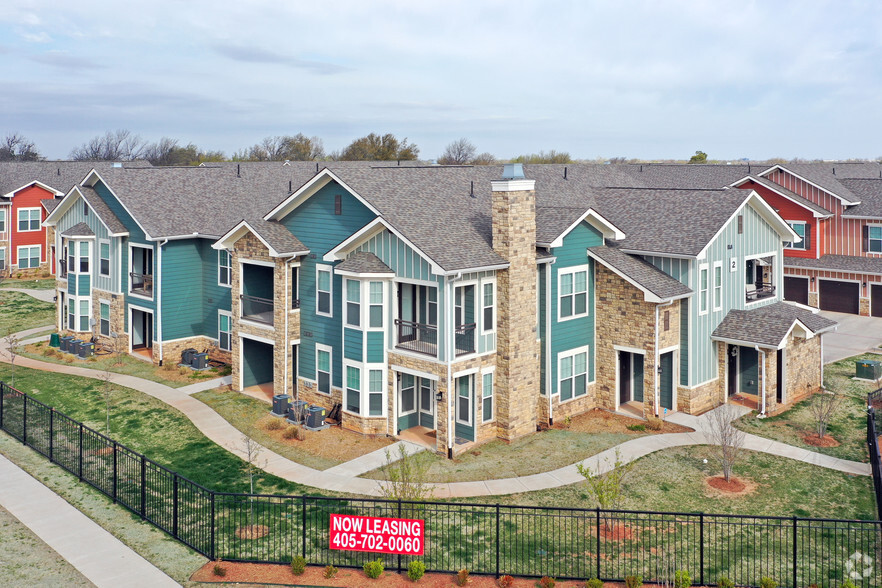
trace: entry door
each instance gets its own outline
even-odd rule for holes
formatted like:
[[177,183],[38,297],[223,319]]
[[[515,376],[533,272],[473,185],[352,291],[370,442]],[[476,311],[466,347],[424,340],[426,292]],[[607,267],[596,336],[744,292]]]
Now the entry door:
[[150,313],[138,310],[132,310],[131,320],[132,322],[132,348],[135,349],[152,347],[152,314]]
[[758,355],[757,350],[749,347],[739,347],[739,388],[741,392],[749,394],[758,394],[759,385],[758,382],[759,375],[758,362]]
[[622,404],[629,402],[631,399],[632,387],[631,354],[623,351],[618,351],[619,361],[619,403]]
[[435,398],[436,382],[426,378],[418,378],[419,398],[419,425],[431,429],[435,429],[434,407],[435,403]]
[[871,316],[878,317],[882,317],[882,285],[871,285]]
[[474,427],[475,415],[473,376],[465,376],[456,379],[456,393],[455,436],[470,441],[475,441],[475,425]]
[[419,424],[419,417],[417,409],[417,388],[419,379],[412,375],[408,374],[401,374],[399,396],[399,410],[398,427],[399,431],[411,428]]
[[731,345],[727,345],[727,392],[729,397],[738,393],[738,388],[737,384],[738,380],[738,353],[739,347]]
[[778,349],[777,352],[776,384],[777,392],[776,397],[778,403],[784,403],[784,349]]
[[673,356],[673,352],[669,352],[660,355],[660,363],[661,371],[659,377],[660,403],[661,407],[669,410],[673,410]]

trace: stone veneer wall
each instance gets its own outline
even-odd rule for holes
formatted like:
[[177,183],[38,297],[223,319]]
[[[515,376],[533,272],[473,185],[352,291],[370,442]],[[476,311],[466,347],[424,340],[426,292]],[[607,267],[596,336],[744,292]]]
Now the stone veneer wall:
[[792,404],[821,389],[822,385],[822,368],[821,335],[808,339],[797,337],[791,333],[785,352],[785,399],[788,404]]
[[[120,353],[128,353],[129,347],[129,335],[125,333],[125,295],[111,293],[104,290],[92,289],[92,315],[95,320],[94,333],[100,343]],[[100,335],[100,300],[107,300],[110,304],[110,332],[119,335],[115,338]]]
[[389,351],[387,355],[388,366],[387,395],[387,413],[388,417],[387,434],[392,435],[397,435],[396,424],[393,419],[395,403],[397,402],[396,387],[396,368],[401,367],[437,376],[437,391],[442,393],[443,399],[442,403],[436,403],[436,452],[446,455],[449,431],[447,427],[449,390],[447,378],[447,368],[445,364],[405,354]]
[[678,386],[678,410],[694,415],[701,414],[723,403],[726,397],[725,386],[727,343],[717,342],[715,346],[717,350],[717,377],[695,387],[688,387]]
[[510,263],[510,268],[497,271],[497,352],[496,389],[501,392],[497,395],[496,418],[499,437],[510,440],[535,432],[537,423],[537,405],[540,387],[540,345],[537,341],[537,288],[535,250],[536,237],[535,190],[505,191],[509,182],[493,182],[492,201],[492,243],[494,251]]

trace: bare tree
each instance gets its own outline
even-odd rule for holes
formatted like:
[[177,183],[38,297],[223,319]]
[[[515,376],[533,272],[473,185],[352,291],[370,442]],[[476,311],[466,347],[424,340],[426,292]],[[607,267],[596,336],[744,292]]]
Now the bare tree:
[[492,165],[498,162],[494,155],[488,152],[484,152],[479,154],[472,157],[470,163],[474,165]]
[[730,481],[733,467],[738,459],[745,440],[745,433],[734,426],[734,422],[737,417],[737,412],[727,403],[709,412],[706,416],[708,427],[708,432],[711,442],[711,455],[720,465],[723,471],[723,476],[726,482]]
[[155,166],[192,166],[207,161],[221,161],[225,159],[223,152],[219,151],[203,151],[191,142],[185,146],[180,146],[177,139],[163,137],[160,141],[146,145],[142,152],[142,157]]
[[234,154],[234,160],[251,161],[309,161],[321,159],[325,157],[324,147],[321,139],[315,136],[308,137],[300,133],[293,136],[288,135],[282,136],[267,137],[261,142],[241,152]]
[[826,434],[828,425],[839,409],[843,400],[843,396],[832,392],[824,392],[815,395],[810,404],[809,408],[816,424],[816,432],[819,438],[823,438]]
[[34,143],[19,133],[9,133],[0,143],[0,161],[38,161],[44,159],[37,150]]
[[119,129],[115,131],[108,131],[102,136],[97,136],[71,151],[70,158],[79,161],[130,161],[142,157],[146,143],[140,136],[136,135],[125,129]]
[[20,341],[18,337],[15,333],[10,332],[3,340],[7,350],[10,359],[11,369],[11,387],[15,388],[15,363],[18,353],[18,346],[20,345]]
[[559,152],[555,150],[551,150],[547,152],[543,151],[536,153],[515,157],[512,161],[516,163],[537,164],[566,163],[571,163],[572,161],[569,152]]
[[461,138],[448,144],[443,153],[438,159],[438,163],[442,165],[462,165],[467,163],[475,156],[476,148],[467,138]]
[[391,500],[420,501],[431,498],[434,493],[434,486],[427,481],[429,462],[419,459],[416,454],[409,453],[403,445],[399,445],[397,456],[393,456],[387,448],[385,452],[386,460],[380,469],[385,480],[378,486],[383,497]]
[[105,435],[109,437],[110,435],[110,421],[111,405],[113,389],[112,373],[108,370],[104,370],[101,376],[101,391],[105,406],[105,416],[106,420],[105,431]]
[[599,462],[596,470],[588,466],[577,464],[577,470],[585,479],[600,508],[606,510],[618,507],[621,501],[625,481],[636,464],[635,461],[626,462],[622,459],[620,450],[616,447],[614,463],[610,464],[609,458],[605,459],[602,466]]

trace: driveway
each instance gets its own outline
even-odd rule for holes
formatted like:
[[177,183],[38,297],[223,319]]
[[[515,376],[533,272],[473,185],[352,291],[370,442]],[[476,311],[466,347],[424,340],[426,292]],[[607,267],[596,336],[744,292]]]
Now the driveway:
[[821,311],[819,315],[840,323],[835,331],[828,332],[823,335],[823,360],[825,364],[834,362],[849,357],[861,354],[882,344],[882,318],[860,316],[844,313]]

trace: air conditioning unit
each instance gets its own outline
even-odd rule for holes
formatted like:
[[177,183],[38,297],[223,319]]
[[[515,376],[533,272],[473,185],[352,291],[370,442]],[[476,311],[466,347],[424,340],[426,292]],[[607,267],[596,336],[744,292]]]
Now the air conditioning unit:
[[325,423],[326,409],[319,406],[310,406],[307,412],[305,427],[310,430],[317,431],[329,428],[329,424]]
[[192,364],[193,356],[198,353],[196,349],[192,348],[187,348],[182,353],[182,358],[181,363],[188,366]]
[[288,416],[287,421],[292,424],[301,424],[305,419],[309,406],[307,402],[299,400],[295,400],[290,406],[288,410]]
[[198,370],[203,370],[207,368],[208,364],[208,360],[207,353],[197,353],[193,355],[191,362],[191,368]]
[[74,336],[65,336],[60,338],[60,350],[64,352],[70,352],[70,348],[71,344],[74,339]]
[[69,343],[69,347],[68,351],[75,355],[79,355],[80,345],[84,342],[75,338]]
[[271,413],[273,416],[284,417],[288,413],[288,409],[290,405],[290,396],[286,394],[273,395],[273,407]]
[[86,358],[91,357],[94,353],[94,343],[82,341],[78,348],[78,356],[82,358]]

